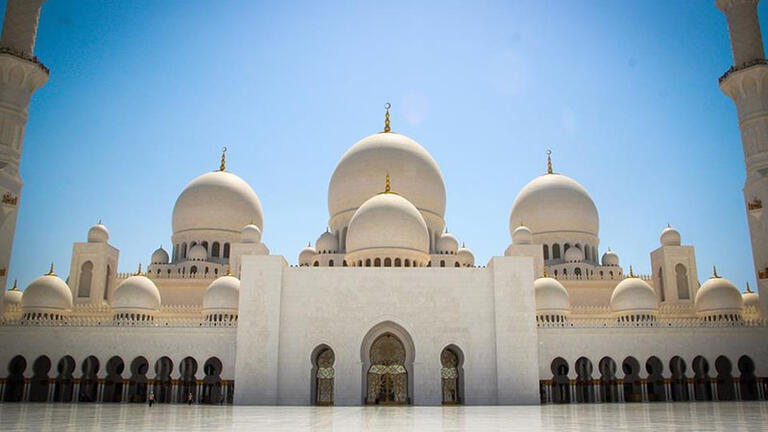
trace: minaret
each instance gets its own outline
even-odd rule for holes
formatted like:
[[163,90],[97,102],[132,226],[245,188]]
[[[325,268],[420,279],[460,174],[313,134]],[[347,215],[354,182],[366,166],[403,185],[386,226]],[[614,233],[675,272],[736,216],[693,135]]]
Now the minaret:
[[24,132],[26,126],[30,101],[33,93],[47,82],[49,73],[47,68],[34,57],[34,46],[41,7],[44,0],[8,0],[0,38],[0,194],[1,198],[0,209],[0,286],[5,286],[16,227],[17,214],[22,184],[19,172],[19,168]]
[[735,101],[737,108],[746,168],[746,182],[743,190],[752,246],[754,263],[757,275],[761,313],[762,317],[768,317],[768,215],[762,209],[764,201],[768,206],[768,63],[765,58],[757,11],[758,0],[716,0],[716,6],[726,15],[731,42],[734,64],[719,80],[721,90]]

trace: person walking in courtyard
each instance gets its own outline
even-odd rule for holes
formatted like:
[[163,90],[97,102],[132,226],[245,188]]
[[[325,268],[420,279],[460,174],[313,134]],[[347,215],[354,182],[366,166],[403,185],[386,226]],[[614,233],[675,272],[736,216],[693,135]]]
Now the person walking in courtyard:
[[188,394],[187,401],[189,406],[191,406],[193,402],[193,396],[192,392],[189,392]]
[[148,396],[148,404],[150,408],[151,408],[155,401],[155,397],[153,392],[150,392]]

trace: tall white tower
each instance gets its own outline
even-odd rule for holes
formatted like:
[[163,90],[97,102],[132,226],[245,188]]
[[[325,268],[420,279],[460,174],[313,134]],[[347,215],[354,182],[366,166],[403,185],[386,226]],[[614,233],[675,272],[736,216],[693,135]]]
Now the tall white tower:
[[746,182],[743,190],[758,283],[762,317],[768,317],[768,215],[762,206],[768,205],[768,63],[765,58],[757,11],[758,0],[716,0],[716,6],[726,15],[733,54],[734,64],[719,80],[721,90],[736,102],[746,166]]
[[8,0],[0,38],[0,278],[0,287],[6,286],[6,281],[16,227],[17,213],[22,185],[19,169],[23,138],[28,116],[28,111],[32,94],[48,81],[48,69],[34,57],[34,48],[39,16],[43,0]]

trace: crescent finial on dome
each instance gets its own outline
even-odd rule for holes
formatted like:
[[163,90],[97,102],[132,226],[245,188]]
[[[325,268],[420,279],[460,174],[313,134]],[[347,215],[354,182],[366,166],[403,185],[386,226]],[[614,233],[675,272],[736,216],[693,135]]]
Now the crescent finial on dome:
[[51,262],[50,268],[48,274],[47,272],[46,276],[54,276],[56,275],[54,271],[54,262]]
[[[12,291],[18,291],[17,282],[17,280],[14,280],[14,282],[13,287],[9,290]],[[749,286],[747,289],[749,293]]]
[[629,276],[630,278],[634,278],[635,276],[633,272],[633,268],[631,264],[629,267]]
[[219,171],[223,171],[222,172],[226,170],[225,161],[226,163],[225,156],[227,149],[227,148],[226,146],[222,148],[222,154],[221,158]]
[[714,279],[720,278],[720,277],[717,273],[716,265],[715,267],[713,264],[713,274],[712,278],[716,278]]
[[386,112],[385,115],[385,124],[384,133],[389,133],[391,132],[390,123],[390,111],[391,105],[388,101],[385,105]]
[[[753,293],[750,288],[749,282],[747,282],[746,285],[746,293]],[[15,282],[14,284],[14,289],[15,287]]]
[[231,276],[231,267],[229,263],[227,265],[226,276]]
[[142,266],[140,262],[138,265],[138,269],[136,275],[143,275],[142,272]]
[[547,174],[553,174],[552,164],[551,159],[551,153],[552,153],[551,149],[548,149],[546,153],[547,153]]
[[548,276],[546,269],[546,266],[544,266],[542,270],[542,277],[547,278],[545,277],[549,277]]

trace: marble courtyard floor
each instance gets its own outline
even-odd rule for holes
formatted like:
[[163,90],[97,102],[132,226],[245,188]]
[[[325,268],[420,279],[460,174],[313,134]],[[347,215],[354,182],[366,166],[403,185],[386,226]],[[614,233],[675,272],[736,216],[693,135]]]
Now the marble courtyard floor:
[[516,431],[634,431],[641,430],[730,431],[768,431],[768,402],[720,402],[711,403],[598,404],[531,406],[410,407],[267,407],[156,405],[151,409],[138,404],[70,404],[0,403],[0,431],[125,431],[297,431]]

